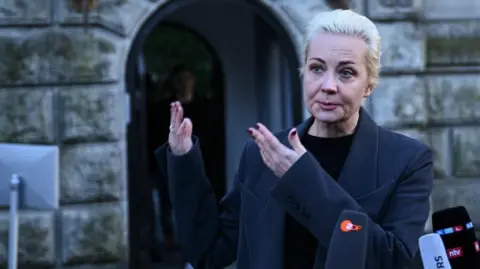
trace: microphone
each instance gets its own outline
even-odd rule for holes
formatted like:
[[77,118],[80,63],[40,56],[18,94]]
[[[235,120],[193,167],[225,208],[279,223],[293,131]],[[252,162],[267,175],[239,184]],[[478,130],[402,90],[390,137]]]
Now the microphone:
[[341,268],[356,269],[365,269],[366,265],[366,260],[368,237],[368,233],[367,235],[369,217],[364,213],[348,210],[344,210],[340,215],[336,224],[332,237],[330,241],[326,260],[325,269],[337,269]]
[[432,224],[434,232],[440,235],[444,244],[448,258],[452,268],[459,269],[463,269],[480,268],[480,252],[479,243],[476,237],[471,219],[464,206],[459,206],[457,207],[449,208],[432,213]]
[[419,244],[420,254],[422,259],[423,269],[438,269],[440,268],[445,269],[450,269],[452,268],[449,262],[445,247],[440,236],[440,235],[433,233],[421,236],[419,239]]

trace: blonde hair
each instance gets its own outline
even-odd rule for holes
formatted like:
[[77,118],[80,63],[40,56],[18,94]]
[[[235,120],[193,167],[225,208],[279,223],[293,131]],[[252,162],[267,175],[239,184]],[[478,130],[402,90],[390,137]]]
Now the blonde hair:
[[[378,81],[380,68],[380,54],[381,39],[377,28],[373,22],[367,18],[350,10],[337,10],[318,13],[309,23],[307,27],[307,33],[303,52],[304,66],[306,63],[310,40],[321,33],[339,34],[362,38],[368,47],[366,58],[366,66],[369,77],[369,84],[373,87],[375,87]],[[304,67],[301,66],[300,71],[303,75]]]

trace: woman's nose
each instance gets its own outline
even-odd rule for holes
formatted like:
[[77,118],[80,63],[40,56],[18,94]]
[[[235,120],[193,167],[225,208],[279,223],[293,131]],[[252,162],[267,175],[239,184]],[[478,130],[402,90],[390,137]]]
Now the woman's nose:
[[331,75],[329,74],[325,76],[325,80],[322,86],[322,92],[330,94],[336,93],[337,91],[337,83],[334,75],[333,74]]

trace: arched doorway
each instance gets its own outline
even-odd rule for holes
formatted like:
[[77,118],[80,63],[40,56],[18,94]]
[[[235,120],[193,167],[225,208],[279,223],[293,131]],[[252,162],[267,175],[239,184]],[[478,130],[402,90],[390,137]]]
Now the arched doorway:
[[127,60],[126,83],[132,99],[131,106],[130,123],[128,129],[128,160],[130,263],[130,268],[144,268],[151,263],[151,249],[153,229],[149,216],[153,210],[152,203],[148,198],[151,191],[151,185],[148,179],[148,147],[145,143],[148,139],[147,128],[148,100],[146,75],[149,68],[142,57],[144,46],[152,32],[163,23],[167,22],[186,27],[204,37],[206,42],[210,44],[220,60],[225,77],[223,93],[225,146],[224,150],[225,170],[224,174],[226,187],[233,181],[233,176],[246,136],[245,129],[258,121],[262,121],[273,130],[280,130],[301,121],[303,114],[301,103],[301,88],[297,70],[299,64],[297,52],[289,34],[270,9],[259,1],[187,0],[169,2],[156,11],[141,28],[132,46]]

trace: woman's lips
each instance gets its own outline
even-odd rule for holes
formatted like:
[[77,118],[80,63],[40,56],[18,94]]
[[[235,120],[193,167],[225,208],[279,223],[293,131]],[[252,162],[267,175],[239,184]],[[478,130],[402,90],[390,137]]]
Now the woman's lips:
[[318,105],[319,103],[321,109],[326,111],[330,111],[336,109],[339,105],[335,103],[326,101],[321,101],[323,102],[318,102]]

